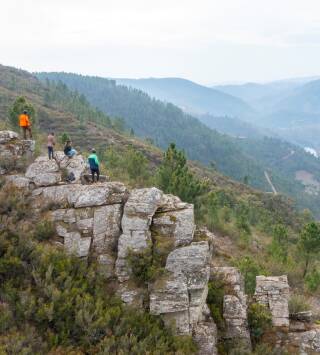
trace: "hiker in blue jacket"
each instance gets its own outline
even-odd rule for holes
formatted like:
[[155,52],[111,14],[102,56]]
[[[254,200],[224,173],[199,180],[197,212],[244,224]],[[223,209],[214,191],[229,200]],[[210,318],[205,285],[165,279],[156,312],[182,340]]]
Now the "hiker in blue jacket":
[[90,157],[89,155],[88,160],[91,172],[92,177],[92,181],[94,184],[94,179],[95,173],[97,176],[97,181],[99,181],[99,174],[100,176],[99,166],[100,164],[97,156],[96,153],[95,149],[92,149],[91,152]]

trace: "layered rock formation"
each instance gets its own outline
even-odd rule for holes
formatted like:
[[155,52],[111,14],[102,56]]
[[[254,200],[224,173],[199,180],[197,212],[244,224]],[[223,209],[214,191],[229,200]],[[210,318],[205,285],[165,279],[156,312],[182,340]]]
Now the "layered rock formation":
[[282,327],[289,328],[289,312],[288,303],[290,295],[290,290],[286,274],[283,276],[272,277],[258,276],[256,278],[256,285],[255,298],[257,302],[264,305],[271,310],[272,317],[272,322],[275,327]]
[[23,169],[26,163],[32,159],[35,147],[35,141],[31,140],[21,140],[16,132],[10,131],[0,131],[0,175],[11,173]]
[[211,279],[214,280],[219,279],[222,283],[224,287],[223,312],[223,316],[226,327],[226,332],[222,335],[225,340],[230,341],[230,347],[240,348],[250,351],[251,349],[251,343],[247,315],[247,297],[244,290],[244,280],[239,270],[234,267],[211,267]]

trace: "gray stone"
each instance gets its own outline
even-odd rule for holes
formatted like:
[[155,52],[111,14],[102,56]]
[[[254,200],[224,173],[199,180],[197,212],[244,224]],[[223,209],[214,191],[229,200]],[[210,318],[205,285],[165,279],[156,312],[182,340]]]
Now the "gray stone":
[[203,321],[201,322],[195,327],[193,337],[198,346],[198,355],[216,355],[218,354],[216,346],[217,340],[217,329],[215,324],[214,324],[213,320],[209,321]]
[[67,157],[64,153],[65,152],[63,152],[59,151],[55,152],[55,159],[58,165],[60,170],[65,168],[68,174],[73,173],[75,180],[72,181],[72,183],[79,183],[81,180],[82,175],[84,174],[87,168],[86,162],[82,155],[77,154],[71,158]]
[[0,144],[8,143],[9,142],[16,140],[19,138],[19,135],[15,132],[8,130],[4,131],[0,131]]
[[173,321],[176,323],[178,333],[186,334],[190,334],[202,317],[202,311],[206,303],[206,299],[208,290],[207,284],[208,284],[210,270],[209,265],[209,247],[207,242],[197,242],[174,250],[168,255],[165,269],[167,273],[163,277],[154,284],[150,294],[150,313],[163,315],[166,322]]
[[64,240],[64,245],[67,252],[71,254],[74,254],[80,257],[84,257],[88,256],[90,248],[91,243],[91,239],[90,237],[84,238],[82,238],[80,233],[78,232],[70,232],[65,235]]
[[34,198],[36,207],[38,204],[42,207],[52,204],[63,207],[73,207],[77,208],[92,207],[104,205],[118,204],[123,203],[127,191],[124,185],[118,182],[110,182],[102,184],[86,185],[68,184],[35,189],[32,194]]
[[120,283],[129,280],[131,272],[126,260],[127,255],[130,249],[131,250],[138,252],[143,250],[148,247],[151,242],[151,236],[150,227],[153,216],[161,203],[163,194],[161,191],[156,188],[147,188],[143,189],[135,189],[131,192],[127,201],[124,207],[123,215],[121,224],[123,233],[120,237],[118,243],[118,257],[116,263],[116,273]]
[[10,175],[6,176],[6,182],[13,185],[18,188],[29,189],[30,185],[30,180],[27,178],[21,175]]
[[112,256],[108,254],[99,254],[97,258],[99,264],[99,268],[100,272],[108,278],[114,276],[114,271],[115,257]]
[[101,252],[114,249],[120,235],[120,226],[121,222],[122,206],[119,204],[113,204],[115,205],[103,206],[95,209],[94,213],[93,224],[93,247],[97,252]]
[[312,317],[313,317],[312,311],[304,311],[302,312],[292,313],[289,315],[290,319],[303,322],[310,323],[312,321]]
[[224,338],[232,340],[232,343],[241,343],[243,347],[249,351],[251,350],[251,343],[247,317],[247,298],[244,291],[244,280],[239,270],[234,267],[212,267],[210,277],[213,283],[217,279],[223,282],[225,293],[223,303],[223,317],[225,321],[226,327],[225,333],[223,335]]
[[[153,290],[150,294],[150,313],[158,315],[160,314],[173,313],[184,311],[188,311],[189,305],[189,301],[187,284],[187,280],[185,276],[181,274],[169,275],[165,276],[161,279],[154,285]],[[189,326],[189,316],[187,321]]]
[[46,157],[40,156],[28,167],[25,176],[34,182],[36,186],[48,186],[55,185],[61,181],[61,174],[59,171],[59,166],[54,160],[50,160]]
[[273,325],[276,327],[289,327],[289,315],[288,302],[290,295],[290,291],[288,283],[287,276],[283,275],[284,276],[272,276],[274,277],[258,276],[256,278],[256,283],[255,298],[257,302],[264,305],[270,309],[272,316]]
[[[177,198],[175,198],[174,203],[168,205],[164,207],[163,205],[159,208],[155,215],[153,219],[152,226],[152,231],[157,234],[172,238],[174,242],[174,246],[176,247],[190,244],[193,239],[194,232],[195,228],[194,221],[194,214],[193,205],[183,203]],[[175,207],[173,206],[178,204],[179,208],[175,210],[168,207],[173,208]],[[164,195],[164,198],[167,199],[169,195]],[[173,198],[170,194],[169,196]]]

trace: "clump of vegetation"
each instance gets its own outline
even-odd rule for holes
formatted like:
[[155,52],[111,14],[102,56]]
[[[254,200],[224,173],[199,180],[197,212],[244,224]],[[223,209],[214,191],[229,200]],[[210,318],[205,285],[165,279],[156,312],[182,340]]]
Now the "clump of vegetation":
[[98,271],[97,265],[66,254],[61,250],[36,242],[30,237],[17,235],[10,232],[0,234],[0,303],[1,307],[0,326],[0,349],[5,353],[13,353],[40,354],[58,350],[62,353],[120,353],[140,354],[144,353],[189,354],[195,353],[196,348],[190,337],[179,338],[174,335],[171,329],[165,327],[160,318],[141,311],[131,309],[123,305],[119,299],[106,290],[106,281]]
[[47,241],[53,238],[56,234],[55,228],[53,222],[50,220],[45,218],[35,225],[34,233],[33,235],[36,240],[41,241]]
[[217,326],[219,330],[224,330],[225,326],[223,316],[223,303],[225,291],[224,290],[224,283],[222,279],[216,278],[215,280],[209,281],[208,286],[207,304],[210,310],[211,315]]
[[306,299],[303,295],[299,295],[295,294],[297,295],[292,295],[289,301],[289,313],[292,314],[306,311],[310,310],[310,305]]
[[272,328],[272,319],[271,312],[263,305],[256,303],[252,303],[248,309],[248,320],[250,333],[252,342],[254,346],[260,342],[264,334]]
[[127,259],[129,265],[132,271],[132,273],[138,285],[144,285],[144,286],[150,282],[153,282],[160,277],[165,274],[165,266],[168,254],[174,249],[174,243],[173,238],[160,235],[154,232],[152,234],[153,244],[152,248],[148,247],[141,251],[136,251],[130,250],[128,254]]

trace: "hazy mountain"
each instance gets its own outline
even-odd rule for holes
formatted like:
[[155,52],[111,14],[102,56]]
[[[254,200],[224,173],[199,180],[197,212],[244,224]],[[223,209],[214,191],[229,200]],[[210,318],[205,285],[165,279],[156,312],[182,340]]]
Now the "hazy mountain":
[[254,113],[251,107],[240,99],[228,94],[195,83],[191,81],[179,78],[167,78],[159,79],[151,78],[149,79],[116,79],[117,83],[139,89],[158,99],[175,104],[187,112],[199,114],[204,114],[209,113],[218,116],[234,116],[241,117]]

